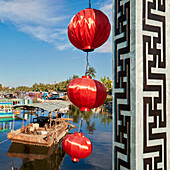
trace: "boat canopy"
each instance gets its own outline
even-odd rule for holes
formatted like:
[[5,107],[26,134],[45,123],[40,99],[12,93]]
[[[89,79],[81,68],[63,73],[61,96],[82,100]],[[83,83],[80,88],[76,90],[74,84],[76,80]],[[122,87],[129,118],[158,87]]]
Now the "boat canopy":
[[57,110],[60,109],[68,107],[71,103],[70,101],[56,100],[52,101],[48,101],[41,103],[26,104],[22,105],[14,105],[13,107],[14,109],[19,108],[23,109],[24,110],[34,110],[35,108],[39,108],[45,111],[52,112]]

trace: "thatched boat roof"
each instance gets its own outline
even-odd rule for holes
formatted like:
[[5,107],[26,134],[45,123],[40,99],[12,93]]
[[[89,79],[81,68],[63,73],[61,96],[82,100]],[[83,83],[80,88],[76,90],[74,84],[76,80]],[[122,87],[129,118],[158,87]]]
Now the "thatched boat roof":
[[34,110],[35,108],[39,108],[45,111],[52,112],[59,109],[64,108],[65,108],[71,104],[71,102],[69,101],[57,100],[53,100],[55,101],[48,101],[41,103],[26,104],[22,105],[14,105],[13,107],[14,109],[19,108],[23,109],[24,110]]

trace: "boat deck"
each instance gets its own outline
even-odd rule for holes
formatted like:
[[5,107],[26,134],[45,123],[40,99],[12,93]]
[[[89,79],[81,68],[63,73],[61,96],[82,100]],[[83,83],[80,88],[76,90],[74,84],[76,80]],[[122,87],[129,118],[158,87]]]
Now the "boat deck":
[[69,122],[62,121],[57,125],[55,125],[49,128],[50,127],[39,127],[37,123],[31,123],[25,127],[23,127],[20,129],[13,131],[9,132],[7,137],[13,142],[28,144],[44,146],[50,147],[55,141],[58,142],[59,142],[60,139],[65,136],[68,131]]

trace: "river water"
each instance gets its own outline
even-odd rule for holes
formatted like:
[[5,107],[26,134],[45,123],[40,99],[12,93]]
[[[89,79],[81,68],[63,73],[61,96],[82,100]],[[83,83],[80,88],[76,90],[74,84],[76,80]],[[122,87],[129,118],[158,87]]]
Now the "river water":
[[[69,133],[73,133],[81,129],[84,135],[91,140],[93,147],[92,152],[90,156],[84,159],[80,159],[79,163],[73,163],[70,156],[65,153],[62,148],[61,142],[50,147],[51,148],[44,147],[40,147],[13,143],[9,140],[7,140],[7,134],[9,131],[0,131],[0,170],[44,170],[80,170],[78,169],[85,170],[112,170],[112,119],[107,115],[109,114],[87,112],[85,113],[80,113],[76,111],[72,111],[69,113],[69,117],[73,117],[74,121],[70,123],[75,124],[76,128],[70,130]],[[13,125],[13,120],[4,122],[0,121],[0,129],[4,126],[10,129]],[[22,121],[18,119],[15,123],[15,129],[19,129],[22,125]],[[80,129],[80,117],[83,121]],[[25,125],[29,123],[30,119],[24,122]]]

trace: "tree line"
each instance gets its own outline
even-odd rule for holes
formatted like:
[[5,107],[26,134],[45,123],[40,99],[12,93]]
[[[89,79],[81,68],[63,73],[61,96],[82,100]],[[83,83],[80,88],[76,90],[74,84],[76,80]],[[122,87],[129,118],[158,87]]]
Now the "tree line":
[[[66,81],[62,81],[58,83],[50,84],[45,84],[41,83],[37,84],[38,83],[33,84],[33,86],[31,87],[23,86],[19,86],[15,88],[13,87],[3,87],[1,83],[0,86],[0,91],[10,92],[23,91],[28,91],[26,92],[33,91],[54,91],[65,92],[67,91],[67,87],[69,83],[72,79],[78,78],[80,77],[76,75],[72,75],[74,76],[68,78]],[[106,88],[108,93],[112,91],[112,82],[109,77],[104,76],[103,79],[101,76],[100,82],[103,83],[103,84]]]

